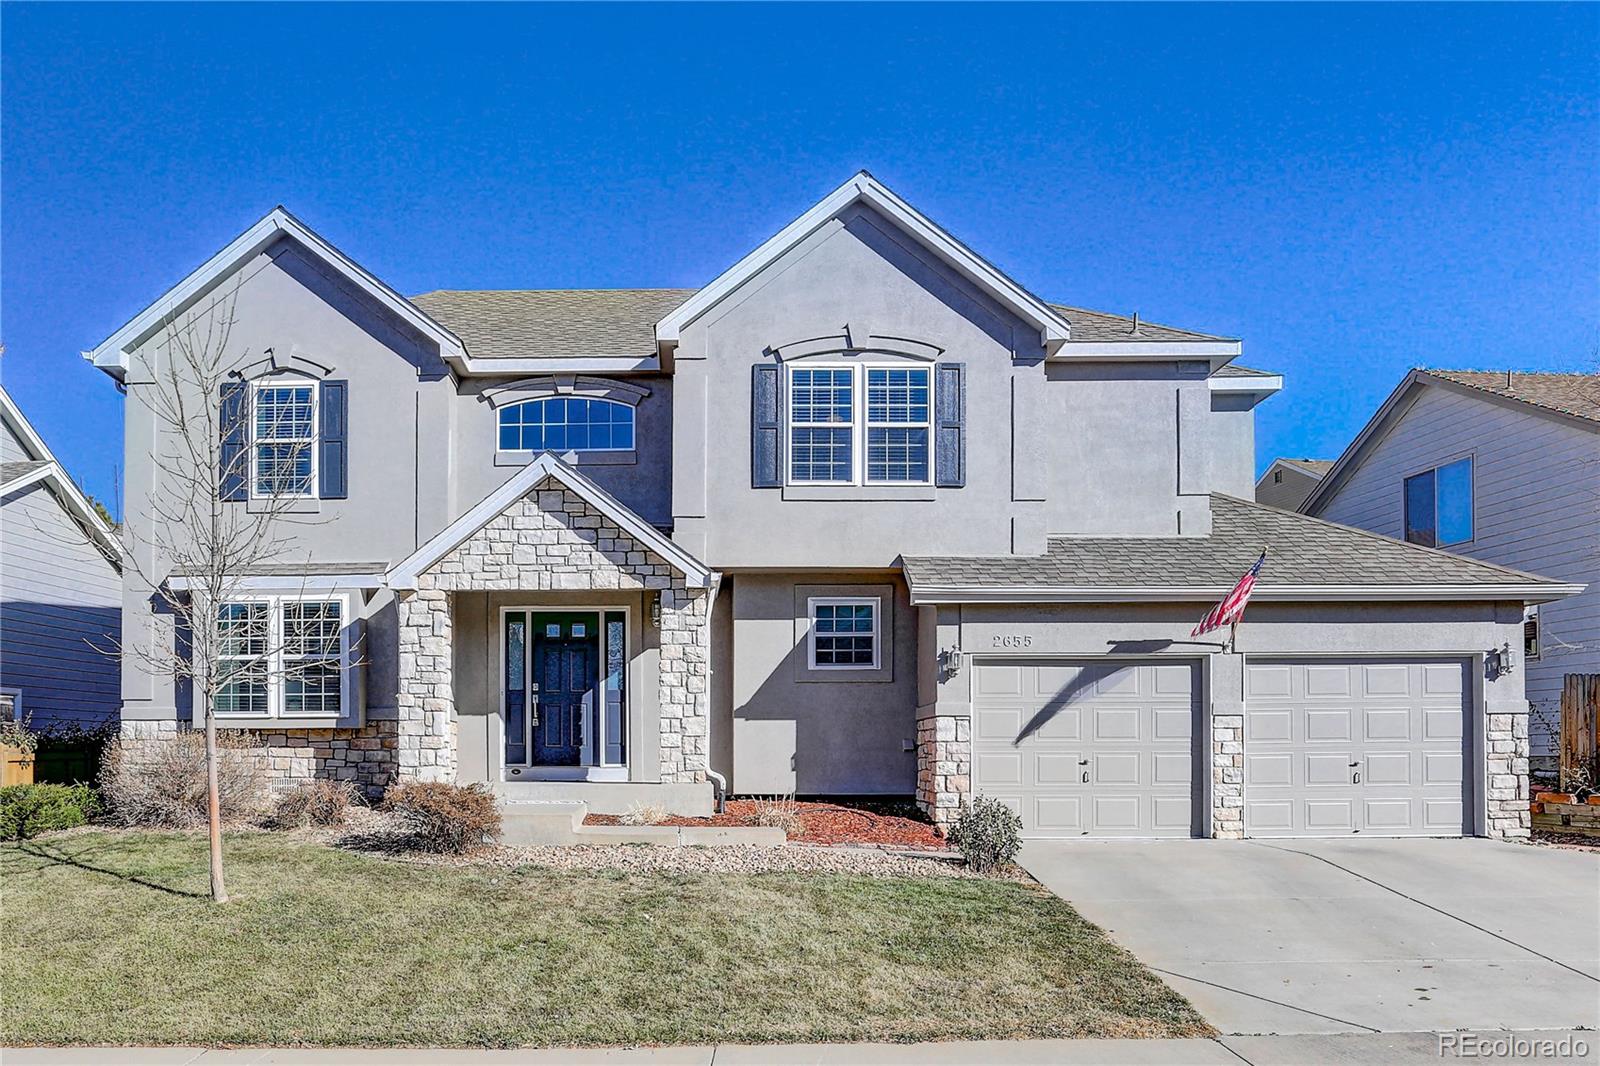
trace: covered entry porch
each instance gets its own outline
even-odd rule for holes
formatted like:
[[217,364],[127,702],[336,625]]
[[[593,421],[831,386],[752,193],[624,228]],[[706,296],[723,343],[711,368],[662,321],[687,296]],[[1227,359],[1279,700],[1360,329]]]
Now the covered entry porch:
[[[400,762],[414,761],[416,778],[486,784],[509,800],[585,801],[594,812],[622,812],[630,803],[658,803],[683,813],[709,813],[714,798],[708,769],[709,695],[709,610],[717,576],[556,456],[542,456],[391,573],[391,583],[400,589],[400,718],[417,726],[402,730]],[[406,734],[416,733],[417,749],[412,754]]]

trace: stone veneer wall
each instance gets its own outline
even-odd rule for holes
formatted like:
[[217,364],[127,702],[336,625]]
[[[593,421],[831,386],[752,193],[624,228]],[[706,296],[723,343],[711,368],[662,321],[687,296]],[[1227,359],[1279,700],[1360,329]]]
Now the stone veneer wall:
[[1490,713],[1486,722],[1485,740],[1487,747],[1487,831],[1490,836],[1508,838],[1528,838],[1531,834],[1531,816],[1528,786],[1530,746],[1529,739],[1529,715],[1523,713]]
[[[358,728],[304,729],[249,731],[244,734],[260,742],[255,754],[257,763],[266,771],[273,791],[286,791],[315,779],[347,780],[355,783],[369,799],[376,799],[397,776],[395,755],[399,743],[395,721],[375,721]],[[160,742],[176,737],[180,724],[175,721],[124,721],[121,726],[121,738],[126,742]]]
[[657,590],[661,603],[659,685],[661,779],[667,782],[707,781],[709,726],[709,597],[706,589],[688,589],[681,573],[556,480],[548,478],[419,577],[418,590],[400,601],[399,649],[402,684],[399,699],[399,755],[401,775],[440,780],[453,779],[456,747],[451,672],[449,591],[510,591]]
[[949,828],[971,791],[971,717],[931,716],[919,719],[917,729],[917,802],[920,809],[942,828]]

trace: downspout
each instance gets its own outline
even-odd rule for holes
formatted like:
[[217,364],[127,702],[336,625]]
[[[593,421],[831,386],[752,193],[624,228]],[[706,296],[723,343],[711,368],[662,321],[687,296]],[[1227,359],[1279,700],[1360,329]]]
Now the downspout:
[[713,682],[714,668],[711,655],[712,629],[712,619],[716,599],[720,590],[721,572],[711,572],[707,585],[707,607],[705,625],[706,634],[707,666],[706,692],[708,713],[705,773],[714,785],[714,813],[725,814],[728,785],[725,777],[711,768],[711,704],[715,689]]

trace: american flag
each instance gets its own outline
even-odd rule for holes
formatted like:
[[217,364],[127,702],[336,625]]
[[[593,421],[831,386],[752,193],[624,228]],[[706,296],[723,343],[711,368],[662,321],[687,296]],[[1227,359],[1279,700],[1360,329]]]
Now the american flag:
[[1227,596],[1215,606],[1191,632],[1191,636],[1198,636],[1239,620],[1245,609],[1257,578],[1265,562],[1266,554],[1264,549],[1257,561],[1240,579]]

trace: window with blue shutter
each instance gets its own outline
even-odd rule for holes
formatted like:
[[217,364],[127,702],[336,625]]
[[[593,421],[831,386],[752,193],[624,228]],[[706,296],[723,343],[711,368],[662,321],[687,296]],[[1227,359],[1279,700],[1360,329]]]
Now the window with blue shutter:
[[752,368],[752,409],[751,474],[752,486],[757,488],[780,487],[782,483],[782,473],[780,463],[781,439],[783,430],[780,406],[779,367],[774,365],[757,365]]
[[963,487],[965,483],[965,414],[966,404],[964,363],[941,363],[936,365],[935,412],[936,453],[935,457],[936,487]]
[[225,501],[244,501],[248,496],[247,475],[248,459],[247,455],[248,417],[246,410],[247,386],[244,382],[231,382],[223,385],[220,391],[220,407],[219,498]]
[[347,407],[348,382],[344,380],[324,380],[320,387],[320,421],[317,444],[318,452],[319,492],[322,499],[345,499],[348,494],[348,417]]

